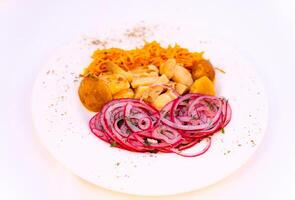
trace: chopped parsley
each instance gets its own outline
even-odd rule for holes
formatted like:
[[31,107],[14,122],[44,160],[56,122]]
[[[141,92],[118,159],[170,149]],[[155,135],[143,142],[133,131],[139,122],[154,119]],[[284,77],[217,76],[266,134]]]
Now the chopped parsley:
[[126,120],[132,124],[132,125],[136,126],[137,124],[129,118],[127,117],[126,116]]
[[115,142],[117,141],[112,141],[111,143],[111,147],[117,147],[119,145]]
[[208,106],[210,110],[213,110],[214,108],[214,104],[213,104],[210,102],[206,100],[204,100],[207,106],[207,108]]

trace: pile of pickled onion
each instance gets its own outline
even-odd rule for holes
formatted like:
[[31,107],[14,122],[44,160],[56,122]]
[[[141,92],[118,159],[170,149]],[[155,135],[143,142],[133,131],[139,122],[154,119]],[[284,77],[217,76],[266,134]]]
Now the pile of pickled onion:
[[[99,138],[115,147],[135,152],[151,152],[176,153],[183,156],[189,157],[193,157],[201,155],[207,151],[211,144],[211,136],[215,133],[223,129],[229,122],[231,118],[231,109],[228,101],[223,98],[212,96],[208,96],[200,94],[187,94],[169,102],[160,112],[152,106],[142,101],[135,99],[120,99],[111,101],[104,105],[101,111],[90,120],[89,125],[92,132]],[[185,150],[199,144],[202,140],[206,141],[206,146],[200,151],[190,154],[183,152]]]

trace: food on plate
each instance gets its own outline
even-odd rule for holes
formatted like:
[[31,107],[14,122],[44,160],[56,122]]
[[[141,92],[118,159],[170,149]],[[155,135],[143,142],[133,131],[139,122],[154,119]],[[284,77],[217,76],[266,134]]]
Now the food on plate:
[[136,68],[135,68],[130,71],[132,75],[134,78],[145,77],[157,77],[159,75],[159,71],[158,67],[155,66],[151,64],[151,65],[144,66],[140,66]]
[[180,83],[176,83],[175,85],[175,89],[177,92],[177,93],[181,95],[187,92],[189,88],[189,87],[185,85]]
[[190,88],[190,93],[199,93],[209,95],[215,95],[215,91],[213,82],[206,76],[204,76],[194,81],[193,85]]
[[170,58],[170,59],[167,60],[167,61],[160,65],[160,74],[162,74],[166,75],[166,77],[170,79],[174,76],[175,72],[175,67],[177,64],[175,59]]
[[[128,99],[114,100],[109,102],[90,120],[89,125],[92,132],[98,137],[112,146],[115,147],[135,152],[152,152],[175,153],[185,157],[195,157],[201,155],[207,151],[211,144],[210,136],[224,128],[229,122],[231,118],[231,109],[227,100],[218,97],[195,94],[188,94],[177,98],[165,105],[160,111],[152,106],[142,101],[134,99]],[[206,140],[206,145],[201,151],[189,154],[182,151],[198,144],[202,140]]]
[[104,80],[105,82],[108,86],[110,90],[112,95],[113,95],[123,90],[130,88],[130,85],[126,77],[120,74],[103,74],[97,79]]
[[188,69],[185,68],[179,65],[177,65],[175,66],[174,77],[173,75],[172,79],[174,82],[183,84],[189,87],[192,85],[193,81],[192,76]]
[[[90,129],[96,136],[116,147],[136,152],[152,152],[175,153],[183,156],[190,157],[201,155],[209,149],[211,143],[210,136],[224,128],[229,122],[231,118],[231,109],[226,99],[215,96],[215,71],[210,61],[203,58],[203,53],[191,52],[177,45],[164,48],[154,41],[146,44],[141,48],[126,50],[117,48],[99,49],[94,52],[92,62],[84,71],[82,75],[83,79],[80,84],[79,91],[80,100],[86,108],[97,113],[90,121]],[[182,151],[199,143],[204,140],[208,143],[201,152],[185,155]]]
[[134,98],[137,99],[145,98],[147,95],[148,93],[146,92],[150,89],[149,86],[140,86],[135,89],[135,94]]
[[121,90],[121,91],[113,95],[114,100],[115,99],[128,98],[134,98],[134,91],[132,89],[128,88],[128,89]]
[[120,49],[120,48],[99,49],[94,52],[92,56],[93,60],[91,64],[85,69],[84,73],[100,74],[106,70],[106,62],[110,61],[114,63],[120,67],[125,70],[131,70],[140,66],[144,66],[153,65],[159,68],[162,64],[168,60],[168,59],[173,58],[176,60],[176,63],[181,63],[185,67],[189,69],[193,67],[196,62],[203,60],[203,52],[191,52],[187,49],[182,47],[177,44],[173,46],[170,45],[166,48],[162,47],[157,41],[151,41],[153,42],[148,42],[141,48],[137,48],[129,50]]
[[165,106],[167,104],[178,97],[178,96],[172,93],[171,91],[168,91],[164,93],[157,96],[154,101],[153,105],[159,110]]
[[211,81],[214,81],[215,77],[215,72],[213,67],[210,61],[208,60],[200,60],[200,61],[195,63],[192,69],[192,76],[194,80],[196,80],[204,76],[208,77]]
[[132,82],[131,83],[132,88],[136,89],[137,87],[142,86],[147,86],[152,85],[157,81],[159,77],[155,76],[150,76],[152,77],[144,77],[134,78]]
[[112,72],[114,74],[118,74],[125,77],[130,83],[133,79],[133,77],[131,73],[127,72],[117,65],[112,62],[108,61],[106,62],[107,68],[106,67],[107,71]]
[[78,91],[80,99],[83,104],[87,109],[98,112],[108,101],[112,100],[112,95],[110,91],[109,87],[106,82],[100,79],[97,79],[89,76],[84,78],[83,79],[80,84],[79,91]]
[[[211,95],[215,95],[214,86],[215,73],[212,64],[207,60],[202,57],[203,53],[193,52],[189,52],[188,50],[177,45],[173,46],[168,46],[167,48],[161,47],[159,43],[154,41],[146,44],[141,48],[129,50],[125,50],[117,48],[103,49],[96,50],[93,55],[93,61],[84,71],[82,76],[86,78],[90,76],[95,79],[104,80],[110,91],[113,99],[124,98],[134,98],[143,100],[160,109],[169,101],[176,98],[165,93],[168,87],[179,95],[183,95],[189,92],[194,93],[199,93]],[[101,108],[101,102],[97,102],[98,105],[86,106],[89,110],[96,112]],[[83,96],[91,93],[91,91],[80,93],[81,101],[89,98]],[[157,91],[155,91],[154,85],[158,85]],[[95,100],[90,102],[95,105]],[[209,81],[202,77],[208,77]],[[161,92],[161,87],[163,87]]]

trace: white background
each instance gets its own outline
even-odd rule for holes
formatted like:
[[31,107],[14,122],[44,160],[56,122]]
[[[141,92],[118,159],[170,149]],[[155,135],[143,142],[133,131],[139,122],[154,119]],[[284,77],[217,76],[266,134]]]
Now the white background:
[[169,199],[228,199],[295,199],[295,132],[294,128],[295,96],[295,1],[269,1],[265,0],[231,1],[188,1],[184,0],[178,1],[151,0],[147,1],[132,0],[104,1],[60,1],[56,0],[46,1],[31,0],[19,1],[0,0],[0,90],[1,94],[0,103],[0,199],[6,200],[15,199],[45,200],[50,199],[106,199],[168,199],[168,197],[154,198],[133,196],[112,192],[92,185],[80,179],[64,168],[49,155],[33,132],[30,109],[30,100],[32,85],[42,65],[55,50],[84,33],[99,29],[103,24],[121,21],[159,20],[165,22],[179,24],[183,21],[197,24],[232,41],[248,60],[254,63],[264,83],[269,96],[270,108],[270,115],[269,124],[266,136],[254,157],[238,171],[229,177],[214,185],[198,191],[169,197]]

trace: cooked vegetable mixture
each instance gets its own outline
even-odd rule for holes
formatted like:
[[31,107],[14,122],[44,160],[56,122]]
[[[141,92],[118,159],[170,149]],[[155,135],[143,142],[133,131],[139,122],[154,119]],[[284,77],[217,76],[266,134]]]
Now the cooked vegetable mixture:
[[163,108],[167,103],[175,99],[180,95],[188,93],[198,93],[208,95],[215,95],[214,83],[215,77],[215,71],[210,61],[203,58],[203,53],[191,52],[187,49],[183,48],[178,45],[172,46],[168,46],[167,48],[161,47],[159,43],[155,41],[145,44],[142,48],[127,50],[117,48],[103,49],[99,49],[94,52],[92,62],[84,71],[82,75],[83,79],[80,85],[79,92],[80,100],[86,108],[97,113],[109,101],[113,99],[130,98],[140,99],[151,104],[159,110]]

